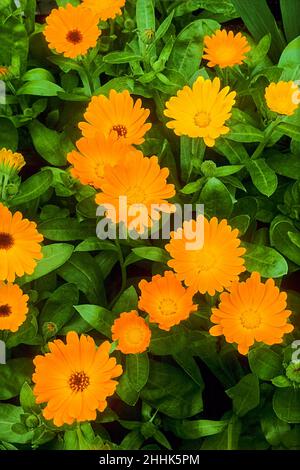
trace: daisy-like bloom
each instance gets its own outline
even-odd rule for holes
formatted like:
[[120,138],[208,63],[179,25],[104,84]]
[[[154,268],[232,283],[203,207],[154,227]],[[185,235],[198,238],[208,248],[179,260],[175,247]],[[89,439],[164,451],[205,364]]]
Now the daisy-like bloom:
[[14,281],[16,276],[22,276],[25,274],[32,274],[36,266],[36,260],[42,259],[41,246],[40,244],[43,240],[43,236],[37,231],[35,223],[23,218],[20,212],[13,214],[4,205],[0,203],[0,281],[6,280],[10,282]]
[[[185,221],[183,227],[171,233],[171,241],[166,247],[172,258],[167,264],[176,272],[178,279],[184,281],[185,285],[203,294],[207,293],[212,296],[216,292],[222,292],[224,288],[228,288],[233,281],[237,281],[240,273],[245,271],[243,255],[246,250],[240,246],[240,241],[238,237],[238,230],[230,227],[225,219],[218,222],[218,218],[214,217],[209,221],[201,215],[197,219],[197,225],[195,220]],[[190,243],[196,239],[196,231],[201,224],[204,224],[204,243],[198,248],[192,249]]]
[[32,379],[35,384],[34,393],[37,403],[48,403],[43,410],[43,414],[46,419],[51,420],[57,426],[96,419],[97,410],[102,411],[107,407],[107,397],[113,395],[118,382],[112,379],[122,375],[122,366],[116,364],[116,358],[109,358],[110,344],[107,340],[97,348],[92,337],[83,335],[79,337],[77,333],[72,331],[67,334],[66,344],[60,340],[56,340],[48,344],[50,352],[43,356],[36,356],[34,360],[35,370]]
[[103,21],[110,19],[114,19],[118,15],[122,14],[121,8],[124,7],[126,0],[83,0],[83,5],[98,15],[99,19]]
[[226,30],[218,30],[211,36],[205,36],[204,41],[204,53],[203,58],[209,61],[207,66],[212,67],[217,65],[221,68],[230,67],[237,65],[242,64],[246,56],[246,53],[250,51],[250,47],[245,36],[243,36],[240,32],[235,35],[232,31],[227,32]]
[[6,78],[9,74],[9,68],[5,66],[0,66],[0,79],[2,80]]
[[4,148],[0,150],[0,185],[1,183],[1,177],[7,178],[5,179],[10,179],[17,175],[22,168],[25,164],[24,157],[19,153],[15,153],[10,150]]
[[150,114],[150,110],[142,108],[142,104],[141,99],[137,99],[135,103],[127,90],[119,93],[114,90],[110,90],[109,97],[102,95],[92,97],[91,101],[84,115],[86,122],[79,123],[79,127],[85,137],[91,138],[95,137],[95,134],[100,131],[106,138],[112,134],[117,138],[122,140],[129,145],[133,144],[138,145],[144,142],[144,134],[151,128],[151,124],[145,122]]
[[115,223],[123,222],[126,227],[130,230],[135,230],[139,233],[144,233],[146,227],[152,227],[154,221],[160,219],[161,212],[170,213],[175,211],[175,206],[167,202],[167,199],[172,198],[175,194],[174,184],[167,184],[167,178],[169,174],[169,168],[160,168],[157,157],[153,156],[150,158],[144,157],[142,153],[138,152],[133,155],[126,155],[124,159],[113,167],[109,166],[105,168],[103,180],[100,185],[102,192],[96,195],[96,203],[101,206],[107,209],[106,217]]
[[50,14],[46,19],[47,25],[44,31],[44,35],[51,49],[55,49],[59,53],[63,53],[65,57],[71,58],[75,58],[80,55],[85,55],[89,48],[95,47],[101,32],[98,27],[98,20],[97,16],[82,5],[75,7],[68,3],[65,8],[61,7],[52,10]]
[[169,331],[171,327],[178,324],[183,320],[187,319],[191,313],[197,310],[197,305],[193,304],[193,298],[194,292],[191,288],[185,289],[172,271],[166,271],[163,276],[159,275],[155,275],[150,282],[143,280],[138,284],[141,291],[141,295],[139,301],[139,309],[148,313],[150,322],[158,323],[159,328],[163,330]]
[[296,109],[298,109],[300,101],[300,90],[296,83],[292,81],[287,82],[281,81],[277,83],[271,83],[265,90],[265,98],[268,106],[270,110],[281,115],[285,115],[289,116],[293,115]]
[[198,77],[191,88],[187,86],[177,92],[177,96],[172,97],[166,104],[165,115],[173,119],[167,123],[167,127],[173,129],[176,135],[180,136],[185,135],[194,138],[203,138],[206,145],[210,147],[214,146],[216,138],[229,132],[229,128],[224,125],[225,121],[229,119],[231,115],[230,111],[235,102],[236,92],[229,92],[230,88],[227,86],[220,90],[220,79],[216,77],[213,81],[202,77]]
[[263,342],[268,345],[278,344],[282,342],[283,335],[290,332],[295,328],[286,321],[292,312],[286,309],[287,293],[279,291],[272,279],[268,279],[265,283],[261,282],[260,274],[255,272],[244,282],[235,282],[231,285],[229,293],[225,292],[221,294],[219,307],[212,309],[211,321],[217,324],[210,329],[210,334],[214,336],[224,335],[228,343],[237,343],[239,352],[244,355],[248,353],[249,347],[253,345],[255,341]]
[[29,299],[28,295],[24,295],[22,291],[19,286],[10,283],[6,284],[7,283],[0,282],[0,330],[8,330],[15,333],[24,322],[26,318],[28,311],[28,306],[27,304]]
[[133,155],[141,152],[131,146],[129,146],[122,140],[116,140],[112,134],[106,139],[102,134],[98,133],[95,138],[88,138],[84,137],[77,141],[76,145],[79,151],[73,151],[68,154],[67,159],[73,166],[71,173],[74,178],[78,178],[82,184],[93,185],[96,189],[100,189],[101,183],[103,179],[104,169],[106,165],[114,166],[127,155]]
[[114,321],[112,328],[112,338],[114,341],[118,341],[117,349],[126,354],[133,354],[142,353],[146,351],[150,343],[151,335],[151,331],[145,320],[139,316],[137,311],[133,310],[132,311],[121,313],[120,317]]

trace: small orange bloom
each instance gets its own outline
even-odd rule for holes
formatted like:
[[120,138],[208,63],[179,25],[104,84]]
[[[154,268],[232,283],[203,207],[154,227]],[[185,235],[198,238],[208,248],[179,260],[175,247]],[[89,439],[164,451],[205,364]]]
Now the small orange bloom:
[[197,305],[193,304],[193,298],[194,292],[191,288],[185,289],[172,271],[166,271],[163,276],[159,275],[155,275],[150,282],[143,280],[139,283],[141,294],[138,305],[140,309],[148,313],[150,318],[150,322],[158,323],[159,328],[164,330],[169,331],[171,327],[178,324],[183,320],[187,319],[191,313],[197,310]]
[[204,53],[203,58],[209,61],[207,66],[212,67],[217,65],[222,68],[231,67],[235,65],[242,64],[246,53],[250,51],[250,47],[245,36],[243,36],[240,32],[235,35],[232,31],[227,32],[226,30],[218,30],[211,36],[205,36],[204,41]]
[[[175,270],[178,279],[184,281],[185,285],[203,294],[207,292],[209,295],[213,295],[217,292],[222,292],[224,288],[228,288],[233,281],[237,281],[240,273],[245,271],[243,255],[246,250],[240,247],[240,241],[238,237],[238,230],[230,227],[225,219],[218,222],[218,218],[214,217],[209,221],[201,215],[197,218],[197,225],[195,220],[188,221],[184,222],[183,227],[171,233],[171,242],[165,247],[173,259],[168,262],[168,265]],[[192,249],[190,244],[196,240],[196,232],[198,224],[204,224],[204,243],[200,248]]]
[[7,207],[0,203],[0,281],[6,280],[12,282],[14,281],[16,276],[22,276],[25,274],[32,274],[36,266],[36,260],[42,259],[41,246],[40,244],[43,240],[43,236],[37,231],[35,223],[23,218],[22,214],[19,212],[12,214]]
[[71,58],[75,58],[80,55],[85,55],[90,47],[95,47],[101,32],[98,27],[98,20],[97,16],[82,5],[76,7],[69,4],[65,8],[61,7],[52,10],[50,14],[46,19],[47,25],[44,31],[44,35],[51,49],[55,49],[59,53],[63,53],[65,57]]
[[107,340],[97,348],[92,337],[83,335],[79,336],[75,331],[67,333],[66,345],[60,340],[56,340],[48,344],[50,352],[43,356],[36,356],[34,360],[35,370],[32,379],[35,384],[34,391],[37,403],[48,403],[43,410],[44,417],[49,420],[53,420],[55,425],[58,426],[96,419],[97,410],[104,411],[107,405],[107,397],[113,395],[118,382],[112,379],[122,375],[122,366],[116,364],[116,358],[109,358],[110,344]]
[[25,165],[25,161],[23,156],[19,153],[15,153],[10,150],[5,149],[7,148],[2,148],[0,151],[0,181],[2,175],[7,176],[9,179],[15,177]]
[[73,151],[68,154],[67,159],[73,166],[71,173],[74,178],[78,178],[82,184],[87,184],[93,186],[97,189],[100,189],[103,178],[105,166],[109,165],[113,167],[127,155],[134,155],[140,152],[133,147],[128,145],[122,140],[116,140],[112,134],[106,139],[102,134],[98,133],[95,138],[88,138],[84,137],[77,141],[76,145],[79,151]]
[[217,324],[210,329],[210,334],[214,336],[224,335],[228,343],[238,343],[238,351],[242,354],[247,354],[250,346],[256,341],[262,342],[268,345],[277,344],[281,343],[283,335],[290,332],[295,328],[286,321],[292,312],[286,309],[287,293],[279,291],[272,279],[268,279],[265,283],[261,282],[259,273],[255,272],[244,282],[235,282],[231,285],[229,293],[223,292],[220,297],[221,302],[218,308],[212,309],[211,321]]
[[265,98],[268,106],[270,110],[281,115],[285,115],[289,116],[293,115],[295,111],[299,108],[300,98],[300,90],[298,86],[295,82],[291,81],[287,82],[281,81],[277,83],[271,83],[265,90]]
[[142,108],[142,103],[140,99],[134,101],[127,90],[119,93],[114,90],[110,90],[109,97],[102,95],[92,97],[91,101],[84,116],[86,122],[79,123],[79,127],[85,137],[91,138],[95,137],[95,134],[100,131],[107,139],[112,134],[117,138],[122,140],[129,145],[133,144],[138,145],[144,142],[144,135],[151,127],[151,123],[145,123],[150,113],[148,109]]
[[3,80],[8,77],[9,73],[9,67],[4,66],[0,66],[0,79]]
[[145,352],[150,344],[151,334],[150,329],[145,320],[139,316],[137,311],[134,310],[121,313],[120,317],[114,321],[112,328],[112,338],[114,341],[118,341],[118,350],[125,354],[135,354]]
[[118,15],[122,14],[121,8],[124,7],[126,0],[83,0],[83,5],[88,8],[100,18],[103,22],[109,19],[114,19]]
[[22,291],[19,286],[10,283],[6,284],[0,281],[0,330],[9,330],[15,333],[24,322],[26,318],[28,311],[28,306],[27,304],[29,299],[28,295],[24,295]]

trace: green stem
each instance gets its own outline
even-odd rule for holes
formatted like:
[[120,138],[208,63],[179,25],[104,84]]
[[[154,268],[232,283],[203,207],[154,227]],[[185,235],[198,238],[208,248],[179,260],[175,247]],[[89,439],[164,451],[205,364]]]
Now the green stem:
[[121,271],[121,286],[119,294],[115,297],[109,306],[109,309],[113,308],[112,307],[117,301],[126,288],[127,280],[127,273],[126,269],[125,262],[121,246],[120,245],[119,241],[116,237],[115,244],[118,249],[119,260]]
[[81,62],[81,70],[79,73],[87,96],[92,96],[93,94],[94,89],[93,82],[92,78],[90,74],[89,65],[84,57]]
[[282,122],[282,119],[279,115],[266,129],[264,134],[264,138],[260,143],[254,152],[251,157],[251,160],[254,160],[260,157],[261,154],[269,141],[270,138],[276,127]]
[[233,436],[234,424],[233,419],[231,419],[228,425],[227,434],[228,435],[227,442],[227,450],[233,450]]

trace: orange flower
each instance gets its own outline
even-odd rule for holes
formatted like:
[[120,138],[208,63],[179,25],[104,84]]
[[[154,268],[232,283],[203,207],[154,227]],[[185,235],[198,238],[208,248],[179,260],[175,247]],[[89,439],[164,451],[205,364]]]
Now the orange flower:
[[138,305],[141,310],[147,312],[150,318],[150,322],[158,323],[159,328],[164,330],[169,331],[171,327],[178,324],[183,320],[187,319],[191,313],[197,310],[197,305],[193,304],[193,296],[194,292],[191,288],[186,289],[182,286],[181,282],[177,279],[174,273],[170,271],[166,271],[163,277],[160,275],[155,275],[150,282],[143,280],[139,283],[141,294]]
[[71,58],[75,58],[80,55],[85,55],[90,47],[95,47],[101,32],[98,27],[98,17],[82,5],[75,7],[68,3],[65,8],[61,7],[52,10],[50,14],[46,19],[47,25],[44,31],[44,35],[51,49],[55,49],[58,53],[63,53],[65,57]]
[[56,426],[91,420],[95,420],[97,410],[102,411],[107,407],[106,398],[114,394],[117,384],[114,378],[122,375],[122,367],[116,364],[116,358],[109,358],[110,344],[107,340],[97,348],[92,337],[83,335],[79,337],[76,332],[68,332],[65,345],[60,339],[48,344],[50,352],[43,356],[36,356],[34,360],[35,370],[32,379],[35,384],[34,391],[37,403],[48,403],[43,410],[44,417],[49,420],[53,420]]
[[198,77],[191,88],[187,85],[177,92],[177,96],[172,97],[166,104],[165,115],[173,119],[173,120],[167,123],[167,127],[173,129],[176,135],[180,136],[185,135],[194,138],[203,138],[206,145],[210,147],[214,146],[216,138],[229,132],[229,128],[223,124],[231,117],[231,109],[235,102],[236,92],[230,92],[228,86],[220,90],[220,79],[216,77],[213,81],[202,77]]
[[[243,257],[241,257],[245,252],[244,248],[239,247],[240,243],[237,229],[232,230],[225,219],[220,222],[214,217],[209,221],[201,215],[197,218],[197,225],[195,220],[188,221],[184,222],[183,227],[171,233],[171,242],[165,247],[173,259],[168,262],[169,266],[174,269],[177,274],[177,278],[184,281],[185,285],[203,294],[207,292],[210,295],[214,295],[216,291],[221,292],[224,288],[228,288],[232,282],[238,280],[238,275],[245,270]],[[189,249],[189,245],[196,239],[196,231],[204,222],[204,243],[201,247],[194,249]]]
[[118,350],[125,354],[135,354],[145,352],[150,344],[151,332],[145,320],[139,316],[137,311],[134,310],[121,313],[120,317],[114,321],[112,328],[112,338],[114,341],[118,341]]
[[17,212],[13,215],[4,205],[0,203],[0,281],[6,280],[13,282],[16,276],[22,276],[25,274],[32,274],[36,266],[36,260],[42,259],[41,246],[40,244],[43,240],[43,236],[37,231],[35,223],[23,218],[21,213]]
[[232,31],[227,32],[226,30],[218,30],[211,36],[205,36],[204,41],[204,53],[203,58],[209,61],[207,66],[212,67],[217,65],[222,68],[229,67],[242,63],[245,58],[245,54],[250,51],[250,47],[245,36],[243,36],[240,32],[235,35]]
[[295,111],[299,108],[300,98],[300,90],[296,83],[292,81],[287,82],[281,81],[277,83],[271,83],[265,90],[265,98],[268,106],[270,110],[281,115],[285,115],[289,116],[293,115]]
[[10,283],[6,284],[0,281],[0,330],[9,330],[15,333],[24,322],[26,318],[28,311],[28,307],[27,303],[29,299],[28,295],[24,295],[22,291],[18,285],[14,285]]
[[151,112],[147,109],[142,108],[140,99],[134,102],[127,90],[120,93],[110,89],[109,98],[103,95],[93,96],[84,117],[87,122],[82,122],[78,125],[84,136],[92,139],[99,130],[106,138],[111,134],[122,140],[129,145],[135,144],[138,145],[144,142],[144,135],[151,127],[151,123],[144,123]]
[[5,149],[7,148],[2,148],[0,151],[0,187],[1,183],[2,176],[6,177],[9,179],[15,177],[20,171],[24,167],[25,163],[24,157],[19,153],[15,153],[10,150]]
[[102,21],[106,21],[108,19],[114,19],[118,15],[122,14],[121,8],[124,7],[126,0],[83,0],[83,5],[98,15],[98,16]]
[[9,73],[9,67],[5,66],[0,66],[0,79],[3,80],[8,77]]
[[112,134],[106,139],[102,134],[98,133],[95,138],[88,138],[84,137],[77,141],[76,145],[79,151],[73,151],[67,155],[67,159],[73,166],[71,173],[74,178],[78,178],[82,184],[87,184],[99,189],[103,180],[104,168],[106,165],[114,166],[127,155],[134,155],[140,152],[133,147],[128,145],[122,140],[116,140]]
[[[102,192],[96,196],[96,203],[101,206],[107,208],[107,217],[115,223],[123,222],[129,230],[135,230],[139,233],[144,233],[146,227],[151,227],[154,220],[160,220],[160,210],[167,213],[174,211],[174,206],[166,201],[166,199],[173,197],[175,193],[174,185],[166,182],[169,172],[167,168],[160,168],[157,157],[153,156],[150,158],[144,157],[140,152],[133,155],[126,155],[123,160],[113,167],[109,166],[105,168],[103,181],[100,185]],[[124,206],[120,204],[124,202]]]
[[220,297],[221,302],[218,308],[212,309],[211,321],[217,324],[210,329],[210,334],[214,336],[224,335],[228,343],[238,343],[238,351],[242,354],[247,354],[250,346],[254,345],[254,341],[259,341],[269,345],[281,343],[283,335],[290,332],[294,329],[293,325],[287,323],[288,318],[292,312],[286,309],[287,304],[286,302],[287,296],[285,292],[280,292],[272,279],[268,279],[265,283],[261,282],[259,273],[255,272],[244,282],[235,282],[231,285],[229,293],[222,293]]

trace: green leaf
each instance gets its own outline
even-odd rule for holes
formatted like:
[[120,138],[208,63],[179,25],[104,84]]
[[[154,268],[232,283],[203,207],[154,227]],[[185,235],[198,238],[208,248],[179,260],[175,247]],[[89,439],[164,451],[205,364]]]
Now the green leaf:
[[250,224],[251,219],[250,218],[248,215],[242,214],[244,215],[239,215],[234,217],[230,219],[229,223],[232,228],[237,228],[239,231],[239,235],[244,235],[248,229]]
[[72,218],[60,218],[56,219],[51,219],[41,223],[39,226],[39,232],[43,234],[45,238],[49,240],[56,241],[64,241],[83,240],[87,237],[92,236],[95,232],[96,229],[94,221],[86,221],[80,222],[76,219]]
[[0,136],[1,148],[4,148],[9,149],[13,151],[16,151],[18,146],[18,131],[10,120],[6,118],[0,117]]
[[33,434],[32,431],[24,434],[20,434],[13,431],[13,425],[21,422],[21,415],[24,413],[22,408],[20,407],[9,404],[0,403],[0,440],[7,442],[23,444],[29,442],[31,439]]
[[218,178],[212,177],[207,182],[201,192],[200,198],[199,202],[204,204],[205,213],[210,216],[216,216],[220,218],[226,218],[230,216],[232,212],[233,207],[233,203],[231,195],[226,187]]
[[134,248],[133,247],[132,252],[139,256],[141,258],[163,263],[163,264],[167,264],[167,263],[170,258],[167,252],[163,249],[156,247],[137,247],[139,248]]
[[113,324],[115,317],[112,312],[104,308],[97,305],[92,305],[88,304],[86,305],[75,305],[74,307],[85,321],[90,324],[93,328],[109,338],[111,338],[111,328]]
[[300,142],[300,126],[295,125],[287,122],[283,122],[278,125],[277,130],[287,135],[293,139],[297,142]]
[[237,142],[247,143],[256,142],[260,142],[263,140],[264,136],[263,132],[256,128],[248,124],[240,123],[230,125],[230,132],[226,135],[225,139],[231,140]]
[[7,400],[14,397],[18,395],[20,391],[22,386],[26,380],[30,380],[33,370],[33,366],[31,358],[18,358],[9,360],[6,364],[0,364],[0,400]]
[[124,51],[115,51],[108,54],[103,57],[103,61],[106,63],[113,64],[127,64],[131,62],[141,61],[143,59],[142,56],[132,53]]
[[134,287],[130,286],[129,288],[124,291],[118,300],[115,304],[112,310],[115,314],[119,314],[123,312],[128,312],[132,310],[136,310],[137,308],[138,300],[138,296],[136,291]]
[[138,392],[140,392],[147,382],[149,374],[149,361],[147,353],[134,354],[130,354],[126,356],[126,372],[127,370],[129,380],[134,389]]
[[300,266],[300,255],[299,250],[295,244],[291,240],[291,236],[290,232],[297,234],[298,233],[291,220],[286,217],[282,216],[277,216],[272,222],[270,229],[270,235],[271,245],[273,246],[281,253],[291,261]]
[[71,256],[73,252],[73,246],[69,244],[63,243],[65,244],[55,244],[49,245],[42,247],[43,258],[37,262],[37,265],[33,274],[31,275],[26,275],[19,279],[22,286],[24,284],[40,278],[50,273],[63,265]]
[[177,437],[181,439],[186,439],[190,440],[199,439],[203,437],[217,434],[223,431],[228,425],[228,421],[224,420],[217,421],[211,420],[199,419],[201,420],[174,420],[167,418],[165,422],[166,422],[167,429],[171,431]]
[[242,246],[246,247],[246,252],[243,256],[246,262],[246,267],[247,271],[251,272],[255,271],[260,273],[262,277],[269,278],[278,278],[284,276],[288,271],[288,265],[284,257],[279,253],[275,249],[261,245],[257,245],[247,242],[243,242]]
[[280,5],[285,35],[288,42],[292,41],[295,38],[300,35],[299,16],[300,18],[300,3],[296,0],[280,0]]
[[46,80],[35,80],[27,82],[18,89],[17,95],[27,95],[42,96],[46,96],[50,97],[53,96],[57,96],[58,92],[62,92],[64,91],[61,87],[56,84]]
[[269,166],[279,175],[294,179],[300,179],[300,161],[299,157],[291,154],[284,154],[272,151],[272,156],[271,153],[267,161]]
[[77,252],[103,251],[101,250],[107,251],[111,251],[118,252],[118,248],[116,246],[112,241],[106,240],[101,240],[96,237],[90,237],[78,244],[74,251]]
[[190,351],[184,352],[186,351],[182,351],[176,354],[173,354],[173,358],[177,363],[194,382],[202,389],[204,389],[204,382],[199,368],[194,358],[190,355]]
[[141,398],[164,414],[170,417],[181,419],[193,416],[203,410],[203,405],[201,391],[187,375],[179,369],[165,363],[161,363],[154,361],[150,361],[150,372],[148,382],[141,392]]
[[218,167],[215,171],[214,177],[222,177],[231,175],[236,173],[240,171],[244,166],[245,165],[229,165],[231,166],[226,166]]
[[252,372],[256,375],[262,380],[271,380],[282,372],[282,359],[279,354],[278,354],[269,347],[264,345],[262,346],[256,347],[250,350],[248,357],[250,367]]
[[134,430],[127,434],[120,444],[120,448],[123,450],[133,451],[134,450],[139,450],[141,447],[145,439],[144,438],[140,431]]
[[30,177],[21,184],[18,194],[12,199],[11,204],[14,207],[18,206],[21,204],[29,202],[39,197],[47,191],[51,185],[53,180],[52,174],[50,170],[44,170],[37,173]]
[[267,441],[273,446],[278,446],[281,444],[283,436],[289,431],[290,427],[286,422],[280,420],[275,416],[272,410],[261,418],[261,427]]
[[118,386],[117,387],[116,392],[121,399],[123,401],[127,404],[131,406],[134,406],[137,402],[139,398],[139,394],[134,388],[131,383],[127,372],[126,372],[124,373],[123,373],[119,380]]
[[215,147],[216,151],[222,155],[224,155],[231,164],[242,164],[249,160],[249,156],[243,144],[241,143],[228,140],[223,137],[219,137],[215,143]]
[[33,393],[33,391],[28,382],[24,382],[20,391],[20,403],[24,411],[29,413],[34,412],[38,413],[40,410],[39,405],[36,404],[36,399]]
[[254,160],[250,160],[246,166],[248,170],[251,177],[253,183],[258,190],[263,194],[267,196],[271,196],[275,191],[277,187],[278,182],[276,174],[268,165],[264,159],[258,159]]
[[260,397],[259,382],[257,377],[253,374],[248,374],[241,379],[238,384],[231,388],[226,390],[226,394],[232,399],[233,403],[233,409],[235,413],[239,416],[243,416],[251,410],[255,408],[259,405]]
[[64,135],[57,132],[53,130],[48,128],[41,123],[37,120],[35,120],[30,123],[29,128],[30,134],[35,148],[40,155],[48,162],[52,165],[57,166],[64,166],[66,163],[66,153],[64,147],[62,146],[62,142]]
[[74,284],[70,284],[66,283],[57,288],[51,295],[47,300],[38,318],[41,328],[45,323],[50,322],[55,324],[58,331],[71,319],[74,313],[74,305],[78,304],[79,297],[79,293],[78,288]]
[[48,80],[46,81],[51,82],[55,83],[55,79],[51,72],[46,69],[40,68],[36,68],[29,70],[23,75],[22,80],[25,81],[33,81]]
[[162,330],[155,326],[151,327],[152,332],[150,345],[149,348],[152,353],[159,356],[179,353],[187,347],[187,340],[186,336],[185,331],[181,326],[175,326],[168,332]]
[[[280,67],[293,67],[291,68],[298,66],[300,62],[300,50],[299,52],[300,44],[300,36],[298,36],[292,41],[288,44],[282,53],[278,63],[279,68]],[[291,13],[295,13],[294,9],[291,9]]]
[[283,388],[281,389],[277,389],[273,397],[273,407],[276,414],[279,419],[288,423],[300,423],[300,388]]

